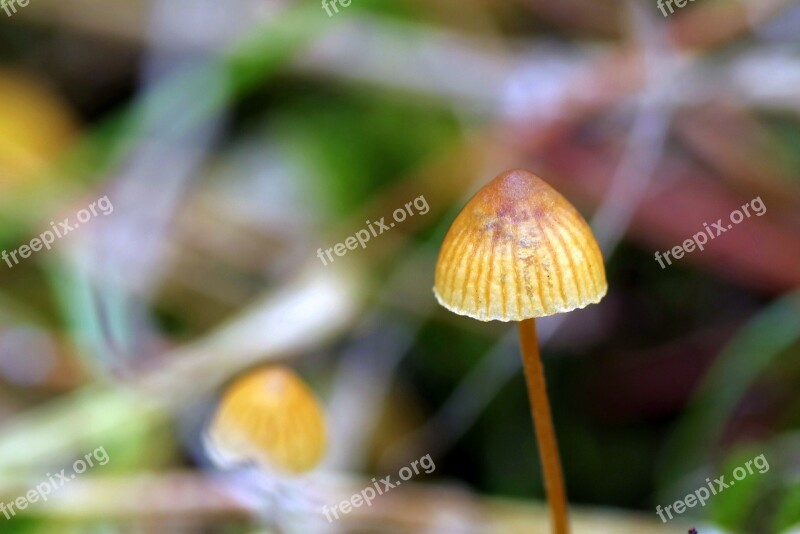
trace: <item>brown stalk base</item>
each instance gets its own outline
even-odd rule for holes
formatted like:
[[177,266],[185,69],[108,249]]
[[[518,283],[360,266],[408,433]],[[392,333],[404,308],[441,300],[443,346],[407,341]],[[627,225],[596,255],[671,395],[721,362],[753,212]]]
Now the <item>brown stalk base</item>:
[[568,517],[568,505],[562,471],[547,393],[544,372],[537,339],[535,319],[528,319],[518,323],[521,345],[521,350],[533,421],[538,444],[546,491],[552,518],[553,534],[569,534]]

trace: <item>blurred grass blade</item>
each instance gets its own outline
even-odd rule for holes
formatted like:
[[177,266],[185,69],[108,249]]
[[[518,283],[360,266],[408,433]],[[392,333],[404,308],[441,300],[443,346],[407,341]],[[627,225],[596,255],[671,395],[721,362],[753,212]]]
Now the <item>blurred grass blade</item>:
[[722,432],[729,417],[754,381],[785,351],[800,339],[800,292],[794,292],[774,303],[752,320],[726,347],[700,387],[697,395],[676,430],[659,474],[659,499],[668,501],[673,497],[682,494],[681,483],[706,460]]

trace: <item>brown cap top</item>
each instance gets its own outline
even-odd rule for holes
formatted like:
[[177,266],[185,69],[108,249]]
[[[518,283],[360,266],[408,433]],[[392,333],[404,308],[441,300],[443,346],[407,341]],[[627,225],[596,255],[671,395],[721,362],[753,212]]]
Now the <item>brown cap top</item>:
[[573,206],[560,194],[537,176],[525,170],[510,170],[499,175],[479,191],[457,216],[443,242],[436,267],[434,292],[439,303],[453,312],[481,320],[519,321],[573,310],[601,300],[608,290],[601,252],[589,226]]
[[269,470],[277,470],[292,473],[301,473],[312,469],[323,456],[326,442],[324,416],[314,394],[294,372],[282,366],[273,366],[252,372],[234,382],[223,397],[210,427],[208,437],[218,457],[232,463],[254,462]]

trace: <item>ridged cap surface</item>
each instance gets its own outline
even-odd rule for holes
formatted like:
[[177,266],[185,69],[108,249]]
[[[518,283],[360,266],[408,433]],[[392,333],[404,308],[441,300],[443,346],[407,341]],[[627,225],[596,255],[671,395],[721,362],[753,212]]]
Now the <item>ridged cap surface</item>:
[[457,216],[443,242],[436,267],[434,292],[439,303],[453,312],[480,320],[518,321],[570,311],[600,301],[606,293],[607,287],[602,254],[589,226],[573,206],[553,188],[532,173],[522,170],[512,170],[500,174],[477,193]]
[[231,463],[254,462],[269,470],[277,470],[294,474],[305,472],[317,465],[324,453],[326,442],[325,422],[322,410],[314,394],[294,372],[285,367],[274,366],[249,373],[232,384],[223,397],[209,429],[208,437],[217,454]]

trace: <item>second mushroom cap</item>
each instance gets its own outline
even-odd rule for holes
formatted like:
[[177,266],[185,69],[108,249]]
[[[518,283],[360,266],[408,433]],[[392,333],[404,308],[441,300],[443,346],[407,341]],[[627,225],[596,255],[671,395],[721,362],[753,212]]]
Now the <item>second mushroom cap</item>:
[[215,457],[227,464],[254,462],[268,471],[278,470],[287,473],[298,474],[312,469],[323,456],[326,440],[325,424],[322,409],[310,388],[291,370],[282,366],[271,366],[253,371],[238,379],[229,387],[222,399],[209,429],[208,438]]

